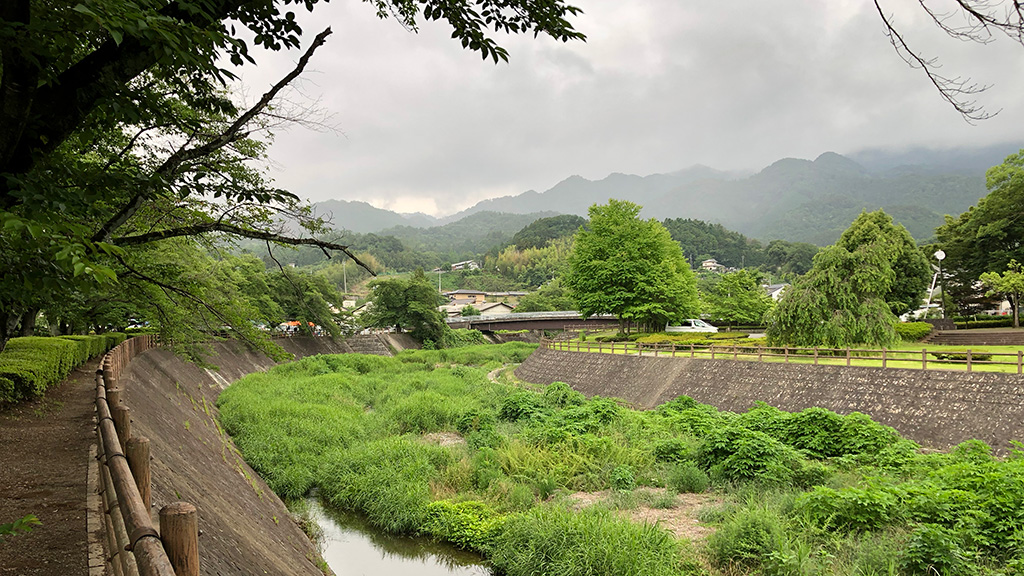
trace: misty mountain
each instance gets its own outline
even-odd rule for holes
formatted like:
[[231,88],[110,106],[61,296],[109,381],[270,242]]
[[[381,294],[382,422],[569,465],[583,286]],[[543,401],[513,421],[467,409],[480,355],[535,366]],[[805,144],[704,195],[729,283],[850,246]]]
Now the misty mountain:
[[[898,152],[865,149],[849,156],[826,152],[814,160],[784,158],[755,173],[723,172],[699,165],[673,173],[643,176],[615,173],[596,181],[572,175],[544,192],[528,191],[518,195],[485,200],[462,212],[439,219],[423,214],[401,214],[375,208],[363,202],[329,201],[315,204],[319,213],[333,212],[336,226],[358,232],[382,232],[396,236],[413,245],[436,246],[439,241],[465,246],[483,240],[482,221],[496,227],[493,239],[509,237],[532,220],[509,219],[509,215],[570,214],[586,216],[589,206],[616,198],[642,204],[644,217],[697,219],[718,224],[764,242],[776,239],[825,245],[833,243],[862,210],[884,209],[921,241],[931,238],[945,214],[958,215],[986,194],[984,171],[1020,148],[1018,144],[1002,144],[982,148],[939,151],[920,149]],[[480,213],[505,213],[504,217],[486,217],[466,223],[463,229],[468,236],[461,239],[458,226],[434,233],[425,230],[452,225]]]
[[744,177],[703,168],[666,175],[641,176],[614,174],[595,182],[574,175],[542,193],[532,192],[485,201],[464,212],[469,213],[482,206],[501,206],[502,211],[517,213],[543,206],[550,210],[585,216],[587,207],[614,197],[642,204],[644,217],[697,219],[721,224],[744,235],[766,241],[776,239],[825,245],[834,242],[862,210],[884,209],[920,240],[930,239],[945,214],[960,214],[986,194],[983,169],[968,167],[997,164],[1003,160],[1000,149],[986,162],[979,151],[957,157],[948,152],[928,159],[923,152],[883,160],[883,153],[864,153],[880,171],[873,171],[847,157],[828,152],[811,161],[791,158],[781,159],[757,173]]
[[324,217],[330,221],[332,228],[360,233],[366,233],[377,232],[384,229],[399,226],[429,227],[439,225],[438,219],[422,213],[402,214],[388,210],[377,208],[365,202],[358,201],[328,200],[313,204],[316,214]]
[[[463,211],[444,218],[444,222],[451,222],[481,211],[490,211],[521,214],[525,213],[545,211],[586,216],[588,207],[596,203],[605,203],[611,198],[626,199],[642,205],[653,200],[678,187],[694,182],[706,179],[728,180],[740,177],[742,173],[724,172],[700,165],[672,173],[643,176],[614,173],[601,180],[593,181],[577,176],[570,176],[542,194],[532,190],[515,196],[506,196],[482,201]],[[623,191],[628,191],[628,195],[623,196]]]
[[407,247],[414,250],[444,253],[480,255],[496,247],[504,246],[510,241],[514,234],[538,219],[558,215],[551,211],[523,214],[510,214],[487,211],[472,214],[453,222],[444,225],[427,228],[419,228],[411,226],[398,226],[382,230],[378,234],[382,236],[391,236],[400,240]]

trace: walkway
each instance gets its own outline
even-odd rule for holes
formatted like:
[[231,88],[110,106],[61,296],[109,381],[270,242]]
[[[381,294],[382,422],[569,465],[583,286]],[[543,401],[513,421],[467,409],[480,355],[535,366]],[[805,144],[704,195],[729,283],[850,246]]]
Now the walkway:
[[96,439],[94,428],[95,374],[99,358],[77,368],[69,378],[42,398],[0,409],[0,504],[0,523],[7,523],[32,512],[43,523],[30,533],[11,537],[0,545],[0,576],[65,576],[89,574],[88,527],[88,467],[90,463],[90,450]]

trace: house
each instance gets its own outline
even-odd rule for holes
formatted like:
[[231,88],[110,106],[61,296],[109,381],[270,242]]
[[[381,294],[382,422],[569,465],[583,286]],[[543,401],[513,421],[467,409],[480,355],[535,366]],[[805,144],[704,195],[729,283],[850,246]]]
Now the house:
[[480,268],[480,265],[474,261],[470,260],[451,264],[451,271],[462,270],[475,270]]
[[461,311],[466,305],[470,305],[479,310],[482,316],[490,316],[513,313],[515,307],[503,302],[484,302],[479,304],[471,302],[455,300],[438,308],[450,318],[461,316]]
[[460,289],[458,290],[443,293],[443,295],[449,299],[451,303],[455,303],[457,301],[467,300],[470,304],[479,303],[483,303],[488,293],[478,290]]
[[492,316],[512,313],[515,307],[504,302],[494,302],[492,303],[486,303],[475,307],[480,311],[482,316]]
[[718,263],[716,259],[711,258],[701,262],[701,269],[707,271],[718,272],[720,273],[725,271],[725,266]]
[[773,301],[778,301],[782,296],[784,292],[789,285],[788,283],[783,283],[779,284],[774,284],[766,285],[762,286],[768,296],[772,298]]

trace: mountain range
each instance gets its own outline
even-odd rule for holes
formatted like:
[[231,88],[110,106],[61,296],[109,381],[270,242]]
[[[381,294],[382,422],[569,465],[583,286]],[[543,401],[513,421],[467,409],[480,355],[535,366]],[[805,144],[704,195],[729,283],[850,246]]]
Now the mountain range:
[[426,228],[448,224],[475,214],[486,212],[526,215],[540,212],[585,215],[589,206],[615,198],[629,200],[643,206],[644,217],[697,219],[720,224],[750,237],[766,241],[778,239],[826,245],[834,242],[862,210],[884,209],[919,241],[930,239],[945,214],[957,215],[986,195],[984,168],[1000,163],[1005,156],[1020,149],[1021,145],[1002,145],[981,149],[937,152],[920,149],[898,154],[870,150],[844,156],[829,151],[812,160],[787,158],[777,161],[754,174],[720,171],[700,165],[672,173],[643,176],[614,173],[595,181],[572,175],[544,192],[528,191],[518,195],[484,200],[464,211],[439,219],[423,214],[403,214],[375,208],[366,203],[333,200],[316,204],[317,213],[333,212],[335,226],[357,232],[377,232],[402,226],[400,236],[411,236],[409,228]]

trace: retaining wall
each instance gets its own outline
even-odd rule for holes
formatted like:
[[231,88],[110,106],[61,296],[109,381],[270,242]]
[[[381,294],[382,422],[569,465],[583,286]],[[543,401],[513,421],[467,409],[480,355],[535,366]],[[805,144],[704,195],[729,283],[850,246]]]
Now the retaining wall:
[[[199,515],[199,555],[202,575],[259,576],[269,574],[291,576],[322,576],[314,561],[316,553],[313,545],[289,516],[282,502],[244,461],[229,438],[219,429],[215,400],[223,388],[245,374],[268,369],[274,362],[234,341],[214,343],[210,362],[220,368],[215,371],[184,362],[165,349],[151,349],[133,359],[122,374],[123,400],[131,410],[133,434],[150,438],[153,511],[172,501],[184,500],[195,505]],[[294,337],[275,341],[297,358],[315,354],[343,353],[352,350],[348,343],[322,338]]]
[[523,381],[540,384],[562,381],[589,396],[619,397],[640,408],[649,409],[682,395],[729,411],[744,412],[759,400],[789,412],[817,406],[843,414],[861,412],[925,446],[944,449],[969,439],[980,439],[1002,452],[1010,447],[1009,440],[1024,439],[1024,377],[1008,374],[791,364],[680,358],[659,358],[579,352],[552,351],[540,347],[514,372]]

